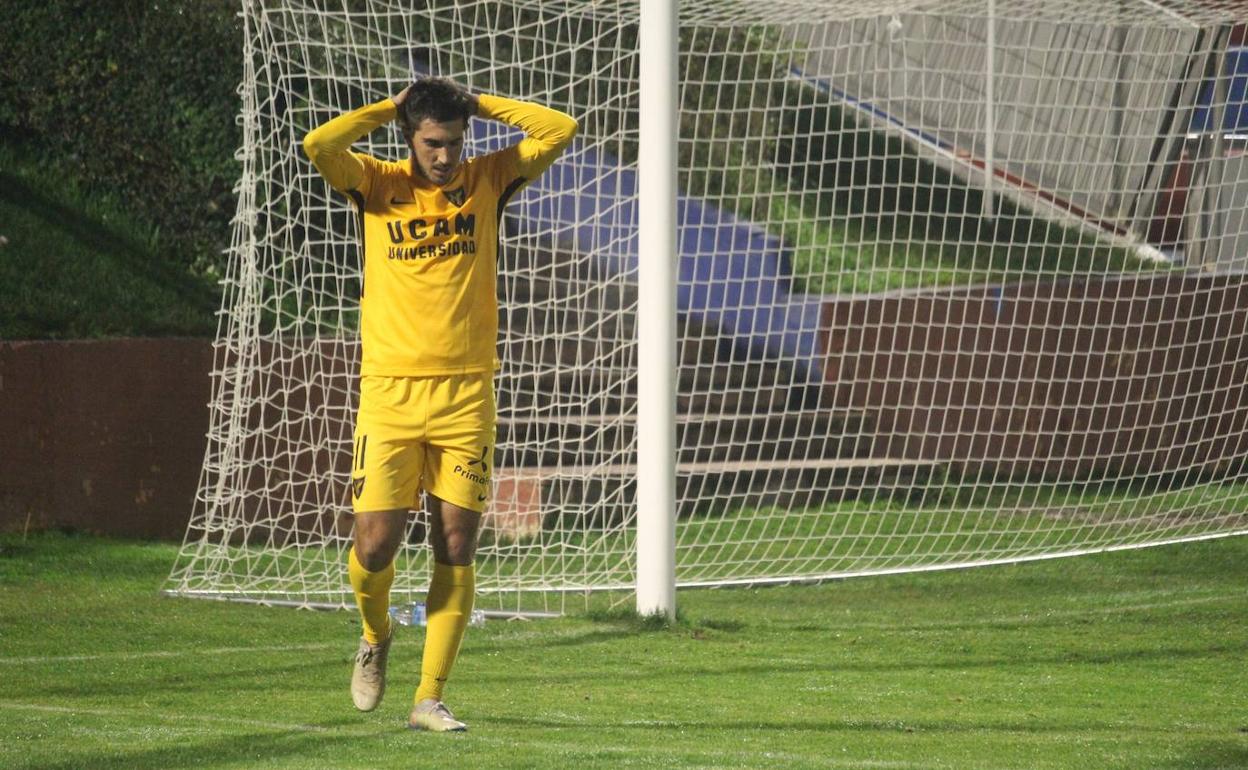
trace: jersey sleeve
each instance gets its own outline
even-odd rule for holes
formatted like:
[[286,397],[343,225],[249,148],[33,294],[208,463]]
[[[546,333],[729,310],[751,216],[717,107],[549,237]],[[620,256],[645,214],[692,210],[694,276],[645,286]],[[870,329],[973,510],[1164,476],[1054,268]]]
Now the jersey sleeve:
[[562,112],[537,104],[496,96],[483,94],[478,97],[478,113],[480,117],[499,121],[523,129],[526,137],[517,144],[488,156],[492,180],[500,194],[500,205],[505,205],[506,198],[548,169],[576,135],[578,128],[576,120]]
[[531,180],[520,173],[516,145],[513,145],[480,158],[491,188],[496,192],[498,199],[498,211],[500,215],[512,196]]
[[304,151],[317,170],[333,188],[357,200],[357,194],[367,201],[373,189],[381,162],[365,154],[351,151],[350,146],[376,128],[393,120],[397,112],[393,101],[388,98],[376,103],[339,116],[309,132],[303,142]]

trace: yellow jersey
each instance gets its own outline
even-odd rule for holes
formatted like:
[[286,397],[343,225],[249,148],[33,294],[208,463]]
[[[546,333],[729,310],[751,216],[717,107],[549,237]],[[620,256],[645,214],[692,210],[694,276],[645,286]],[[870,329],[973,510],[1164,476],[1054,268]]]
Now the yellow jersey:
[[575,135],[578,126],[573,118],[545,106],[484,94],[478,97],[478,116],[519,127],[527,134],[521,142],[496,152],[463,160],[448,183],[438,186],[418,172],[412,157],[397,163],[350,151],[350,145],[376,128],[395,119],[398,111],[390,98],[340,116],[311,131],[304,140],[305,152],[324,178],[353,201],[361,217],[363,279],[360,300],[361,317],[362,375],[425,376],[490,372],[496,367],[498,308],[496,288],[496,266],[503,208],[514,194],[550,166]]

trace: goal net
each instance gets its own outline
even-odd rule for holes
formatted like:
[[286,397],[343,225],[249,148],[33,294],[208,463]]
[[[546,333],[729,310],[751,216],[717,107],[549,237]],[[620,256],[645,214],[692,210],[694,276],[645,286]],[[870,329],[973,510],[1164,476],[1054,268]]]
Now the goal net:
[[[997,563],[1248,532],[1245,325],[1248,321],[1248,168],[1242,9],[1238,3],[1179,0],[772,0],[686,0],[679,13],[677,457],[677,581],[680,586],[775,582]],[[349,470],[358,374],[359,233],[349,200],[332,192],[299,150],[304,133],[337,114],[394,94],[423,74],[448,76],[474,89],[545,103],[578,117],[581,133],[565,155],[506,209],[497,275],[500,304],[497,465],[477,563],[484,607],[563,610],[569,596],[634,586],[636,458],[636,317],[648,290],[637,282],[638,81],[636,2],[566,0],[243,0],[242,172],[213,371],[210,435],[191,523],[167,588],[173,594],[307,605],[350,605],[344,558],[350,541]],[[399,559],[395,597],[418,596],[427,586],[426,516],[417,513]],[[501,125],[473,120],[467,152],[484,153],[518,139]],[[397,129],[382,127],[355,148],[389,160],[407,155]]]

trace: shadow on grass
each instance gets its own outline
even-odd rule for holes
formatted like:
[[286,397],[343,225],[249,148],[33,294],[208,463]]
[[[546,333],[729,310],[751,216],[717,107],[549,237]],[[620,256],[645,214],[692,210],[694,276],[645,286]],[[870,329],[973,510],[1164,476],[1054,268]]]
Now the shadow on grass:
[[[655,666],[649,669],[630,668],[630,676],[636,678],[705,677],[744,676],[763,678],[775,675],[858,673],[873,674],[916,672],[989,670],[998,672],[1040,666],[1113,666],[1154,661],[1173,663],[1183,660],[1222,657],[1238,660],[1248,654],[1248,641],[1238,643],[1197,646],[1167,646],[1145,649],[1092,652],[1073,650],[1029,655],[1022,651],[1009,655],[949,657],[933,660],[898,660],[884,661],[834,660],[824,663],[799,664],[790,659],[773,663],[763,662],[741,665],[742,655],[738,652],[725,655],[725,666]],[[568,682],[601,680],[605,674],[599,670],[582,674],[564,674],[554,677],[539,673],[528,675],[517,671],[494,676],[484,673],[474,674],[474,680],[485,682]]]
[[[624,627],[616,628],[591,630],[576,634],[554,638],[542,638],[540,644],[543,649],[552,648],[565,648],[613,642],[634,637],[638,634],[635,629]],[[526,641],[510,644],[505,640],[494,640],[487,643],[488,648],[496,648],[507,647],[513,649],[517,647],[528,647],[530,643]]]
[[735,620],[719,618],[692,618],[686,615],[681,608],[677,608],[675,620],[671,620],[659,614],[647,615],[643,616],[631,608],[623,607],[609,610],[591,610],[586,616],[588,620],[602,624],[611,624],[636,632],[672,631],[677,632],[696,632],[700,630],[711,630],[729,632],[743,631],[747,624]]
[[[38,692],[39,696],[74,698],[104,695],[124,699],[130,696],[142,698],[153,693],[180,694],[184,695],[199,692],[268,692],[278,688],[292,686],[287,677],[303,675],[301,680],[310,684],[323,684],[325,667],[333,665],[322,659],[306,660],[307,653],[303,653],[303,662],[287,665],[274,665],[272,661],[251,659],[249,665],[232,664],[213,671],[204,672],[202,660],[191,659],[183,671],[162,670],[170,665],[170,659],[152,659],[152,666],[160,675],[146,675],[132,662],[128,662],[129,676],[120,679],[112,667],[85,671],[72,677],[72,681],[62,685],[43,685]],[[350,673],[349,662],[345,657],[340,666],[345,682]],[[247,661],[246,655],[229,655],[230,661]]]
[[288,760],[297,756],[309,757],[309,767],[328,766],[311,759],[332,749],[346,759],[357,755],[357,748],[361,751],[379,737],[394,732],[398,727],[379,727],[376,734],[354,734],[347,736],[327,734],[319,726],[309,725],[307,730],[280,732],[254,732],[224,736],[210,740],[188,740],[177,745],[135,750],[115,746],[110,756],[95,754],[74,756],[72,744],[65,747],[68,757],[45,762],[37,760],[16,766],[25,770],[134,770],[138,768],[157,768],[168,769],[213,766],[250,767],[269,764],[272,759]]
[[[1149,765],[1158,770],[1174,770],[1199,768],[1203,770],[1241,770],[1248,767],[1248,726],[1242,726],[1237,738],[1232,738],[1204,742],[1194,751],[1187,752],[1181,758]],[[1139,764],[1125,764],[1118,766],[1123,770],[1136,770]]]
[[138,273],[155,274],[162,282],[189,290],[202,291],[202,286],[180,267],[158,257],[147,244],[137,238],[119,233],[103,223],[86,216],[80,211],[33,188],[16,176],[0,171],[0,200],[22,210],[43,221],[49,229],[60,231],[92,250],[102,252],[122,263],[126,264]]
[[629,607],[620,607],[615,609],[605,610],[591,610],[587,615],[588,619],[597,623],[612,624],[626,628],[633,632],[648,632],[678,630],[689,625],[681,613],[677,611],[675,620],[670,620],[661,614],[642,615]]
[[[586,720],[570,725],[566,720],[522,717],[490,717],[490,723],[526,729],[548,729],[565,731],[571,728],[589,730],[670,730],[687,731],[706,730],[733,733],[783,733],[787,732],[832,733],[964,734],[969,733],[1014,733],[1035,735],[1121,733],[1136,733],[1181,736],[1187,734],[1187,728],[1180,725],[1169,727],[1144,724],[1129,724],[1113,719],[1098,721],[1081,720],[1077,723],[1044,721],[1041,717],[1028,717],[1027,721],[978,719],[971,715],[962,721],[944,720],[858,719],[838,714],[830,714],[827,719],[735,720],[717,720],[713,715],[703,719],[667,719],[660,717],[631,720]],[[1222,764],[1196,765],[1181,764],[1174,767],[1248,767],[1240,764]],[[1239,756],[1227,751],[1227,756]]]
[[[37,189],[15,174],[0,171],[0,204],[15,210],[17,233],[9,232],[19,240],[8,246],[6,259],[17,260],[18,269],[32,269],[53,257],[59,288],[82,292],[79,302],[87,302],[91,292],[101,284],[124,276],[123,285],[146,287],[140,293],[155,291],[167,292],[171,296],[163,302],[169,305],[181,305],[177,312],[193,311],[197,317],[211,320],[217,308],[216,291],[207,281],[196,276],[183,261],[159,252],[141,237],[112,225],[75,206],[73,198],[86,196],[70,188],[62,199]],[[15,321],[37,331],[50,322],[43,311],[17,302],[10,310]],[[126,298],[129,303],[140,303],[134,310],[146,310],[142,303],[156,301],[139,296]],[[147,228],[124,219],[120,225],[142,231]],[[73,330],[77,336],[90,333],[92,329]],[[52,253],[48,253],[46,242],[56,244]],[[186,329],[176,324],[173,330],[185,333]],[[67,313],[76,308],[51,308]],[[68,244],[73,254],[61,254]],[[160,307],[164,312],[172,312],[175,308]]]
[[661,619],[644,618],[628,611],[594,611],[584,617],[595,626],[580,631],[549,636],[542,635],[536,643],[531,635],[512,636],[507,634],[495,636],[481,636],[469,632],[465,642],[473,655],[491,651],[528,649],[535,643],[545,649],[578,647],[630,639],[649,634],[696,635],[700,624],[690,624],[678,619],[674,624]]

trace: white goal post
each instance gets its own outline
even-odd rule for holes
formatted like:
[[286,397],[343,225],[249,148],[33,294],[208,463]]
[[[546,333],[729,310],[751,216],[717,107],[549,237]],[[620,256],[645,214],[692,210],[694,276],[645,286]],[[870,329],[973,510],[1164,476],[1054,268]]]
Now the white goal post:
[[[557,612],[597,590],[635,597],[641,612],[673,612],[672,586],[763,584],[999,563],[1248,533],[1248,151],[1248,58],[1240,3],[1187,0],[773,0],[645,0],[242,0],[244,71],[238,207],[215,352],[208,447],[189,529],[166,588],[169,594],[308,606],[353,606],[344,566],[350,540],[349,465],[359,357],[357,225],[348,200],[332,192],[299,151],[303,134],[336,114],[387,96],[426,73],[451,77],[473,89],[546,103],[578,117],[575,145],[506,209],[497,271],[500,306],[497,466],[477,564],[480,605],[497,612]],[[398,563],[395,598],[422,595],[428,580],[424,516],[416,515]],[[499,124],[472,122],[468,153],[484,153],[516,139]],[[397,129],[380,128],[355,149],[392,160],[405,154]]]

